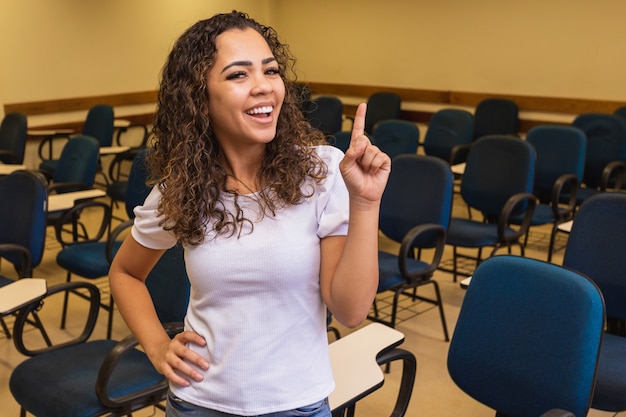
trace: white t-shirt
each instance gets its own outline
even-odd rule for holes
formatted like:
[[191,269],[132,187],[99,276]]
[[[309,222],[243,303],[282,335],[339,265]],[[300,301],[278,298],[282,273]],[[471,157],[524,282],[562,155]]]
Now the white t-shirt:
[[[254,221],[254,231],[247,224],[239,236],[208,238],[202,245],[185,247],[185,259],[191,286],[190,302],[185,322],[186,329],[195,331],[206,339],[207,347],[189,346],[211,363],[202,382],[192,382],[190,387],[170,386],[172,392],[181,399],[200,406],[238,415],[255,415],[287,410],[311,404],[328,396],[334,388],[328,353],[326,326],[326,310],[321,297],[319,284],[320,262],[320,239],[332,235],[346,235],[348,226],[348,193],[338,168],[343,153],[332,146],[320,146],[315,148],[328,167],[328,176],[321,185],[309,180],[303,187],[313,187],[314,195],[297,205],[278,210],[275,217],[268,215],[256,222],[257,204],[245,197],[239,197],[247,218]],[[173,235],[160,227],[156,211],[161,192],[155,186],[143,205],[135,209],[136,216],[132,234],[139,243],[152,249],[166,249],[176,244]],[[231,207],[233,196],[226,196],[225,205]]]

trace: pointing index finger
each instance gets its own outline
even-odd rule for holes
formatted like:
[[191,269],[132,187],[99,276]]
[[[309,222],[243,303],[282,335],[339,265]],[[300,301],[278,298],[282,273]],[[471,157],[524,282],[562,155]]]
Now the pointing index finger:
[[364,134],[365,120],[366,110],[367,106],[366,103],[361,103],[357,108],[353,124],[352,132],[351,137],[351,141],[353,141],[360,136]]

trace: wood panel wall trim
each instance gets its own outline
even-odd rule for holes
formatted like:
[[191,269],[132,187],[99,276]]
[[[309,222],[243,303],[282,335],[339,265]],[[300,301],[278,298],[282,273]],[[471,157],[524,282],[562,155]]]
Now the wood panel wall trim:
[[[582,98],[548,97],[539,96],[498,94],[444,90],[419,89],[317,82],[301,82],[309,87],[313,94],[322,94],[361,98],[365,99],[375,92],[387,91],[399,94],[404,102],[446,106],[451,105],[474,107],[481,100],[488,97],[508,98],[517,101],[520,111],[574,115],[589,112],[612,113],[619,107],[626,106],[626,101],[586,99]],[[86,110],[97,104],[106,103],[115,106],[124,106],[154,104],[157,100],[157,91],[144,91],[106,95],[4,104],[4,113],[21,112],[29,116],[60,113]],[[428,123],[433,111],[411,110],[403,109],[402,118],[413,122]],[[524,132],[534,126],[548,122],[539,120],[521,119],[519,131]],[[124,116],[125,119],[149,120],[151,115],[143,114],[134,116]],[[356,107],[352,105],[345,105],[344,109],[347,115],[353,115]],[[49,127],[63,127],[65,123]]]
[[578,114],[588,112],[612,113],[617,107],[626,106],[626,101],[604,100],[577,98],[552,97],[521,95],[514,95],[471,92],[398,88],[394,87],[354,85],[311,82],[306,83],[314,94],[323,94],[358,97],[366,98],[374,92],[387,91],[399,94],[405,102],[422,102],[431,104],[473,106],[483,99],[490,97],[506,98],[516,101],[521,111]]
[[62,99],[27,102],[4,104],[4,114],[12,112],[20,112],[29,116],[79,111],[87,110],[95,105],[105,103],[114,106],[123,106],[149,104],[156,103],[157,95],[157,91],[146,91],[142,92],[123,93],[107,95],[84,97]]

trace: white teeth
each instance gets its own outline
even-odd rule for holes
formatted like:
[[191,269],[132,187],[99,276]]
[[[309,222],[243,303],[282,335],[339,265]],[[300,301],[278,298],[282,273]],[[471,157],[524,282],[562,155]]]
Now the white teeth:
[[252,109],[246,112],[249,114],[256,114],[271,113],[273,109],[273,107],[271,106],[263,106],[265,107],[260,107]]

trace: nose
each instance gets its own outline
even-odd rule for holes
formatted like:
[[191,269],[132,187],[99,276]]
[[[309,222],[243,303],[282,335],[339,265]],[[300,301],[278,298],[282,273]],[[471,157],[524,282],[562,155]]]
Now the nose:
[[270,81],[262,71],[254,74],[256,75],[253,78],[253,87],[251,91],[253,95],[266,94],[270,93],[273,89],[272,85]]

